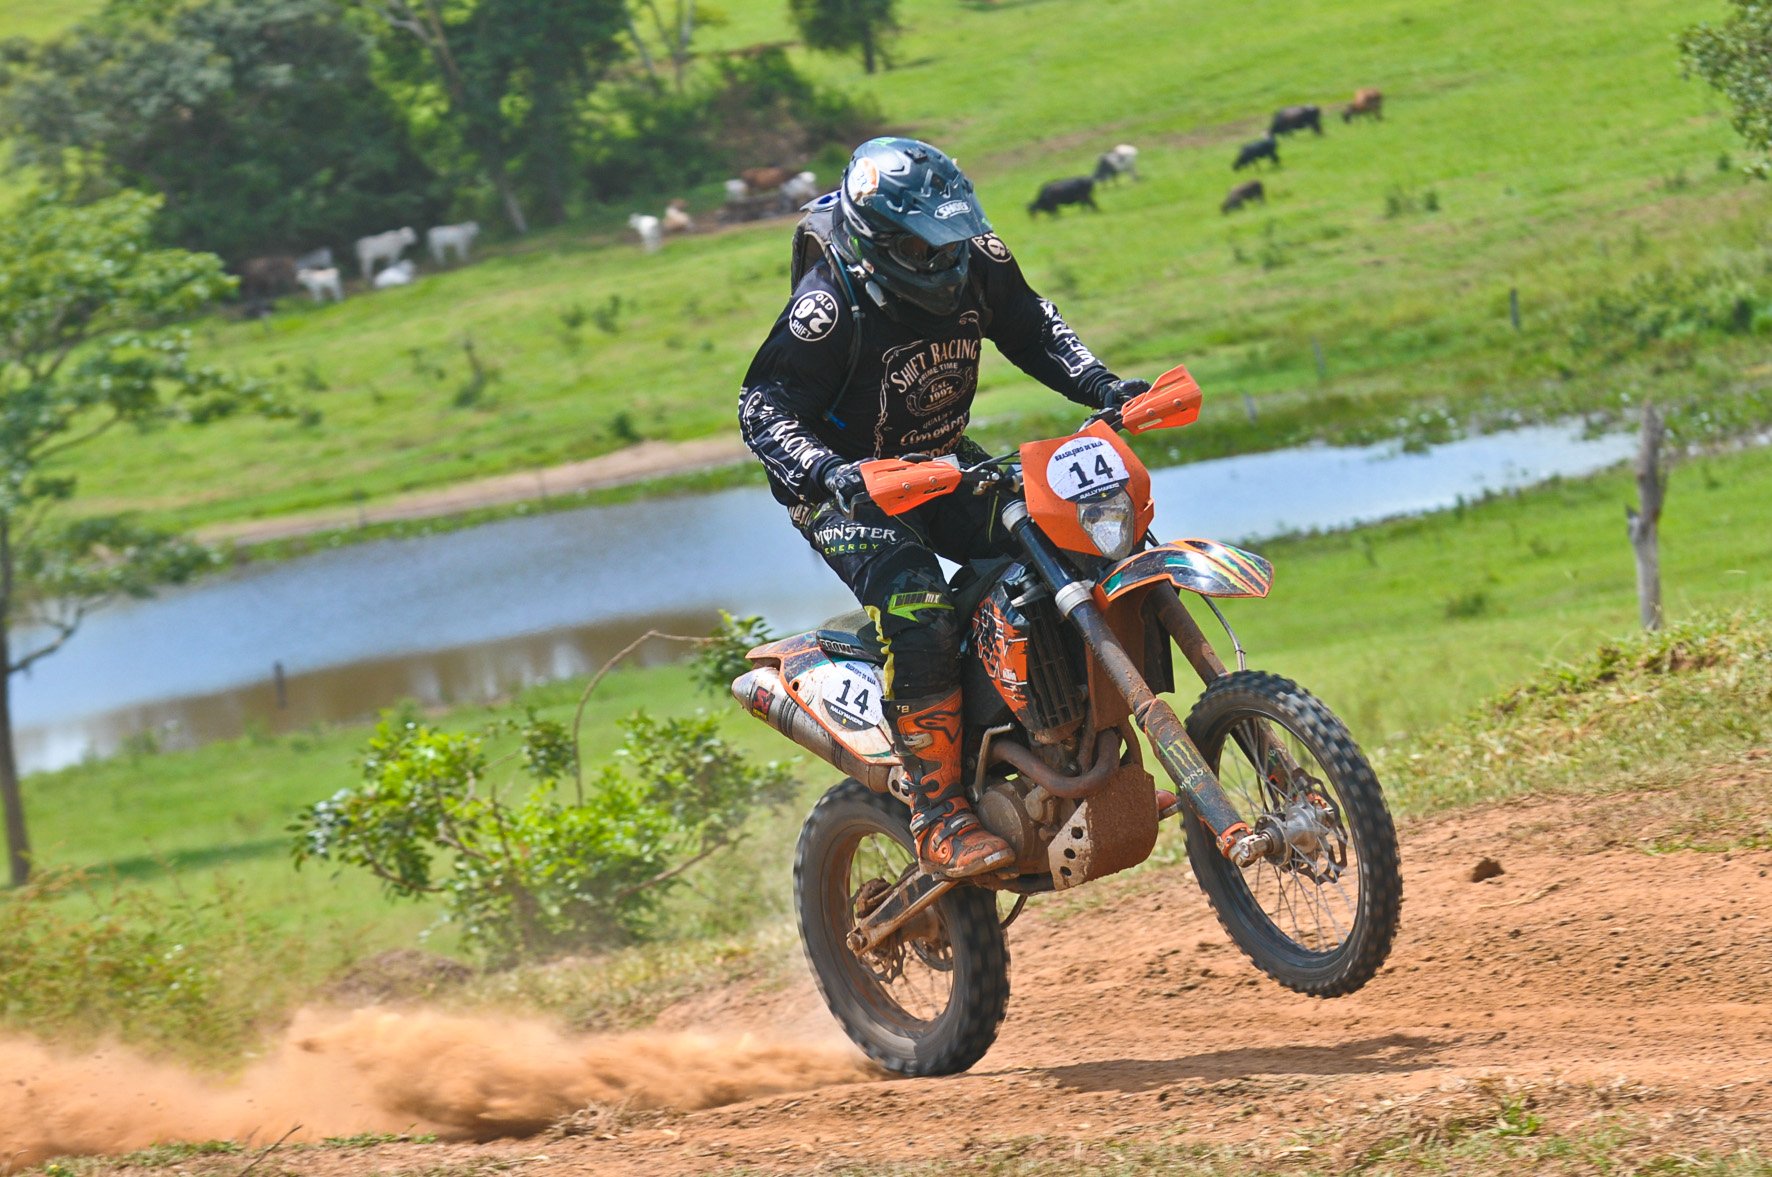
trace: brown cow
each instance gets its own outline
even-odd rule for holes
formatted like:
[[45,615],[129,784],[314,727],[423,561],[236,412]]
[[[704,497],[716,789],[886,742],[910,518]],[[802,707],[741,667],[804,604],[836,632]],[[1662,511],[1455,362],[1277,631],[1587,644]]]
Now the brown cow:
[[1383,117],[1383,96],[1381,90],[1374,88],[1363,88],[1356,91],[1353,102],[1343,109],[1342,116],[1344,123],[1350,123],[1357,116],[1369,116],[1380,121]]
[[795,174],[785,167],[758,167],[742,170],[739,178],[743,180],[750,192],[755,193],[762,192],[778,188]]
[[1252,180],[1231,188],[1221,206],[1221,212],[1226,214],[1239,208],[1251,201],[1265,203],[1265,191],[1261,180]]
[[280,295],[293,292],[297,282],[297,269],[294,258],[289,256],[268,256],[248,259],[240,267],[239,291],[249,317],[257,317],[269,312],[271,303]]

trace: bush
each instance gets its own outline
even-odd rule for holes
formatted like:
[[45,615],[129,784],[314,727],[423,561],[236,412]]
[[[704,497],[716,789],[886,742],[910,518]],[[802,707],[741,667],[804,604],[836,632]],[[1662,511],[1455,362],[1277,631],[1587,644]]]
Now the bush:
[[1613,358],[1655,342],[1685,339],[1701,333],[1746,334],[1757,330],[1772,309],[1772,295],[1766,288],[1766,259],[1753,264],[1745,257],[1728,264],[1692,269],[1665,267],[1637,277],[1622,288],[1604,292],[1576,313],[1570,332],[1570,345],[1577,351],[1599,351]]
[[[383,718],[361,761],[361,782],[304,811],[294,826],[296,863],[317,859],[366,868],[396,897],[437,894],[469,945],[495,966],[651,936],[659,901],[689,867],[737,841],[744,819],[755,809],[786,802],[795,784],[779,764],[753,765],[721,738],[714,717],[656,720],[638,712],[624,721],[624,745],[588,783],[581,781],[573,738],[560,724],[534,717],[501,723],[479,736],[438,731],[410,718]],[[488,738],[512,732],[519,737],[519,749],[505,758],[528,785],[514,802],[489,777]]]
[[653,193],[730,176],[745,167],[769,164],[798,166],[828,147],[841,146],[843,152],[875,132],[881,119],[873,104],[820,88],[794,70],[783,49],[769,48],[752,54],[723,60],[716,77],[684,93],[661,93],[641,83],[604,90],[591,114],[584,148],[589,187],[594,198],[609,200],[639,192]]
[[278,1012],[280,982],[297,973],[286,941],[256,919],[242,914],[233,892],[223,885],[207,898],[178,893],[170,897],[124,886],[101,886],[80,874],[64,873],[40,877],[29,886],[0,898],[0,1024],[62,1039],[111,1034],[195,1059],[232,1057],[264,1020]]

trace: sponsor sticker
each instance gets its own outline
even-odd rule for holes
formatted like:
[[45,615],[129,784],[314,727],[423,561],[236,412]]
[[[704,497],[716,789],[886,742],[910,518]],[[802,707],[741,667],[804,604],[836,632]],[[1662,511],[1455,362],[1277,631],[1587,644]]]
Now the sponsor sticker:
[[856,162],[849,172],[847,183],[848,194],[851,200],[861,201],[877,192],[879,185],[879,174],[877,166],[872,160],[864,158]]
[[878,669],[870,664],[859,662],[840,662],[832,664],[835,674],[826,679],[821,694],[822,705],[833,721],[846,730],[863,731],[877,727],[884,721],[881,703],[882,690]]
[[955,216],[961,215],[969,211],[971,207],[970,202],[963,200],[951,200],[940,205],[934,212],[935,219],[942,220],[949,219]]
[[1049,459],[1046,470],[1046,481],[1060,497],[1069,501],[1091,498],[1126,483],[1129,479],[1129,473],[1121,454],[1105,440],[1097,437],[1084,437],[1060,447]]
[[828,336],[835,327],[838,305],[834,297],[826,291],[816,290],[801,296],[794,304],[789,313],[789,328],[793,335],[802,341],[813,342]]
[[990,233],[972,239],[973,243],[979,247],[989,259],[999,263],[1007,263],[1011,257],[1009,249],[996,234]]

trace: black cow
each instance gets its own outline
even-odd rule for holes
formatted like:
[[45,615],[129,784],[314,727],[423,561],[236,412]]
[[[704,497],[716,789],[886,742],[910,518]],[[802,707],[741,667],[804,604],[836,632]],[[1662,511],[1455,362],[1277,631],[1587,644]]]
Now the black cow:
[[1288,106],[1276,112],[1273,116],[1269,131],[1270,135],[1288,134],[1307,127],[1320,136],[1324,133],[1321,121],[1321,110],[1319,106],[1313,104]]
[[1262,138],[1242,145],[1232,170],[1239,170],[1264,158],[1271,160],[1277,168],[1281,163],[1277,149],[1277,141],[1271,133]]
[[1231,188],[1221,206],[1221,212],[1226,214],[1239,208],[1244,204],[1251,201],[1265,203],[1265,191],[1262,182],[1258,180],[1252,180]]
[[1093,198],[1094,179],[1085,175],[1062,180],[1051,181],[1043,185],[1034,201],[1028,205],[1029,216],[1045,211],[1056,217],[1060,205],[1079,204],[1099,212]]

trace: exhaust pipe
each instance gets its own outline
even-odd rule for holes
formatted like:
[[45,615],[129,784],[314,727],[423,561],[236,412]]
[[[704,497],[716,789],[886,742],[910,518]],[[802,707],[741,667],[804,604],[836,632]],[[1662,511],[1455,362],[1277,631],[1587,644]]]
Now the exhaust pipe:
[[876,792],[887,794],[894,765],[867,761],[852,751],[817,721],[788,693],[777,666],[759,666],[735,679],[731,688],[734,696],[749,712],[806,750]]

